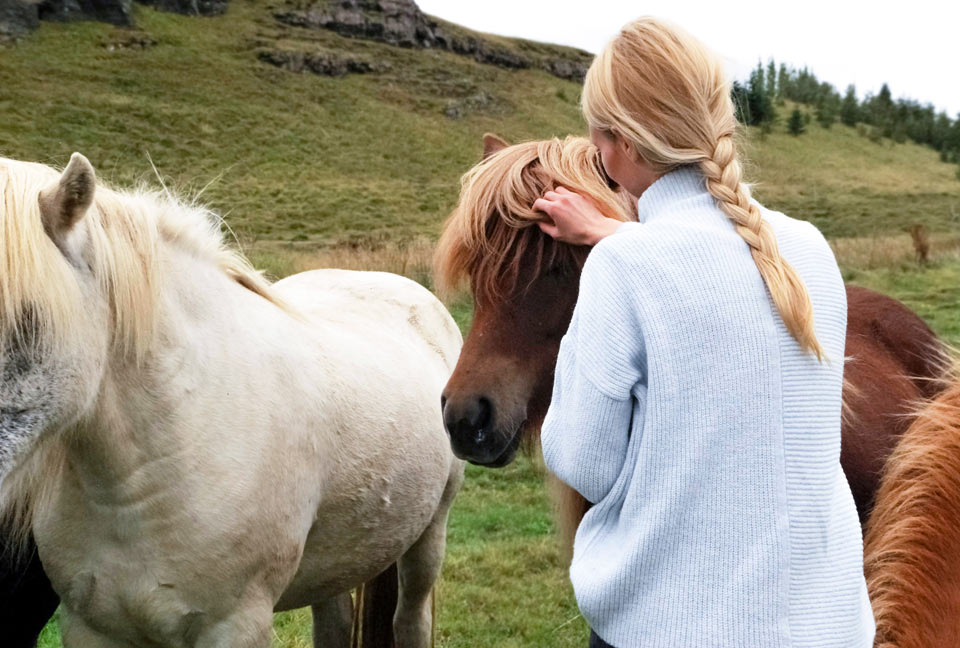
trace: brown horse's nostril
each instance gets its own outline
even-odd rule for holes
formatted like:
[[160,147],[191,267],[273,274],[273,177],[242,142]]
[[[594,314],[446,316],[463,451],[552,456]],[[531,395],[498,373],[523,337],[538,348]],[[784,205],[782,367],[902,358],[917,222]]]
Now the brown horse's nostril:
[[498,426],[495,402],[485,396],[461,398],[454,395],[444,400],[443,419],[453,452],[458,458],[467,460],[475,464],[497,467],[509,464],[512,460],[520,438],[514,429],[505,434]]
[[492,407],[490,402],[485,396],[478,399],[475,419],[471,422],[475,432],[478,443],[483,440],[489,428]]
[[443,417],[445,426],[455,445],[478,445],[484,443],[490,432],[492,417],[492,404],[488,398],[482,397],[460,401],[449,401],[446,397],[441,397],[441,402],[443,406]]

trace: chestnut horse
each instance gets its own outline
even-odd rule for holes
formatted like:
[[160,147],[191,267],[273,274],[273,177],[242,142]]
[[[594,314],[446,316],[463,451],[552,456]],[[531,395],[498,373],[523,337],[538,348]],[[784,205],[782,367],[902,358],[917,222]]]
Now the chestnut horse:
[[889,457],[867,528],[864,555],[865,571],[876,620],[876,648],[955,648],[960,645],[960,502],[960,380],[959,376],[940,396],[926,404]]
[[[535,225],[545,217],[531,209],[535,199],[558,184],[589,196],[607,215],[620,220],[636,219],[632,198],[629,209],[604,173],[595,149],[582,137],[509,146],[494,135],[485,136],[483,161],[464,177],[460,203],[446,223],[434,263],[439,288],[449,293],[467,281],[474,293],[474,320],[455,370],[443,393],[444,420],[456,455],[478,465],[497,467],[509,464],[524,441],[535,443],[551,398],[554,367],[561,339],[568,326],[577,297],[580,271],[589,249],[555,242]],[[911,403],[937,394],[944,358],[939,341],[927,325],[900,302],[864,288],[849,286],[843,427],[841,460],[862,522],[867,518],[885,459],[910,422]],[[569,543],[588,502],[561,484],[558,494],[561,531]]]

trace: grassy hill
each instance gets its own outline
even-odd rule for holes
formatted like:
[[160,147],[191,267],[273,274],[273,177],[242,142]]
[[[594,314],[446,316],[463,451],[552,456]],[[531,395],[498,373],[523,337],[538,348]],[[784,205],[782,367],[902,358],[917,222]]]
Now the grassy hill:
[[[309,246],[432,237],[455,200],[459,175],[477,160],[479,137],[488,129],[515,140],[583,132],[576,84],[537,70],[506,70],[445,51],[408,49],[280,24],[272,17],[274,6],[262,0],[237,0],[221,18],[192,18],[136,7],[137,31],[95,23],[45,24],[18,46],[0,51],[0,154],[62,164],[74,149],[86,153],[103,177],[120,184],[153,180],[148,155],[169,184],[189,193],[207,187],[204,200],[222,212],[245,241],[292,241]],[[960,211],[959,186],[952,166],[939,162],[935,153],[912,144],[876,145],[839,124],[828,132],[812,124],[808,133],[796,139],[778,129],[763,142],[754,140],[749,148],[760,199],[795,216],[812,219],[830,236],[897,231],[907,223],[923,221],[936,230],[947,230]],[[263,51],[337,53],[377,64],[379,71],[336,78],[291,72],[258,60]],[[562,53],[565,48],[474,34],[498,47]]]
[[[578,85],[536,69],[506,70],[445,51],[405,49],[282,24],[272,18],[275,6],[263,0],[234,0],[223,17],[192,18],[136,7],[136,31],[95,23],[45,24],[15,48],[0,49],[0,155],[63,165],[75,149],[86,153],[105,179],[118,184],[155,183],[150,159],[168,184],[189,196],[204,189],[202,200],[223,213],[259,265],[278,275],[323,265],[394,270],[427,282],[431,242],[457,197],[459,175],[477,161],[482,133],[493,130],[513,141],[582,132]],[[913,144],[874,143],[839,124],[826,131],[813,123],[800,138],[786,134],[782,124],[762,140],[753,132],[746,146],[755,193],[767,205],[813,221],[832,239],[848,280],[879,289],[905,300],[951,341],[960,344],[960,271],[956,235],[960,221],[960,186],[953,166],[939,162],[936,153]],[[437,602],[439,646],[583,646],[587,633],[573,601],[536,462],[524,460],[497,472],[472,467],[451,516],[448,552]],[[345,56],[371,65],[373,72],[333,78],[279,68],[260,60],[268,52]],[[478,34],[442,22],[446,29],[508,51],[543,57],[577,54],[565,48]],[[275,647],[309,647],[309,615],[302,611],[277,616]],[[937,234],[933,263],[917,266],[905,228],[922,222]],[[464,331],[470,324],[470,305],[467,300],[452,307]],[[41,643],[42,648],[60,646],[55,622]]]

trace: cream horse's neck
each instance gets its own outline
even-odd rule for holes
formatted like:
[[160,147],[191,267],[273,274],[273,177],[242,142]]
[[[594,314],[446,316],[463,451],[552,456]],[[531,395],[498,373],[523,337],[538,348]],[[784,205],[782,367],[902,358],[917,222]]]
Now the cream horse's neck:
[[[293,316],[239,285],[210,263],[172,248],[165,258],[163,291],[155,342],[140,364],[115,359],[107,369],[97,405],[76,430],[64,435],[64,469],[54,502],[35,518],[35,532],[43,561],[69,610],[92,610],[125,628],[136,621],[122,612],[143,599],[151,602],[136,614],[148,618],[167,607],[204,610],[221,608],[224,591],[241,598],[226,605],[226,609],[272,608],[295,574],[304,541],[316,517],[324,482],[338,453],[321,388],[326,380],[320,345]],[[175,583],[179,589],[153,595],[156,584],[139,582],[140,574],[120,567],[109,576],[130,590],[116,590],[102,584],[104,565],[138,565],[148,559],[153,581]],[[196,589],[195,580],[218,581],[218,587]],[[60,537],[68,529],[72,538]]]
[[[192,473],[208,472],[223,464],[255,465],[263,445],[283,440],[246,434],[247,430],[270,430],[275,419],[292,419],[285,428],[292,437],[309,432],[294,422],[321,415],[322,403],[307,401],[312,412],[289,409],[288,402],[262,400],[262,393],[283,394],[296,403],[305,391],[315,392],[314,381],[323,381],[320,362],[303,362],[312,355],[319,359],[319,348],[304,343],[303,324],[267,301],[242,287],[207,261],[172,248],[165,260],[163,293],[155,342],[141,364],[116,358],[107,369],[98,405],[74,436],[69,456],[79,485],[97,495],[100,502],[130,503],[170,488],[185,491],[192,480]],[[245,487],[232,479],[222,483],[204,476],[204,488],[232,493]]]

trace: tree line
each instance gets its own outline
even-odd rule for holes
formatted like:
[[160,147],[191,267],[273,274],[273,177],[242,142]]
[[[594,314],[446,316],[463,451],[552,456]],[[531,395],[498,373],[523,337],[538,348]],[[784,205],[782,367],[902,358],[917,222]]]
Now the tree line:
[[[910,140],[938,151],[943,162],[960,163],[960,113],[955,120],[942,111],[937,112],[933,105],[905,98],[893,99],[889,85],[884,83],[878,93],[866,95],[862,101],[858,100],[855,86],[851,84],[842,95],[829,83],[821,81],[806,67],[799,70],[782,63],[778,66],[772,58],[766,66],[759,62],[745,83],[735,81],[731,90],[741,123],[760,126],[766,133],[777,119],[777,108],[787,100],[813,107],[813,116],[822,127],[829,128],[838,121],[849,126],[856,127],[875,141],[885,138],[900,143]],[[788,131],[796,135],[801,134],[808,119],[796,109],[787,122]]]

